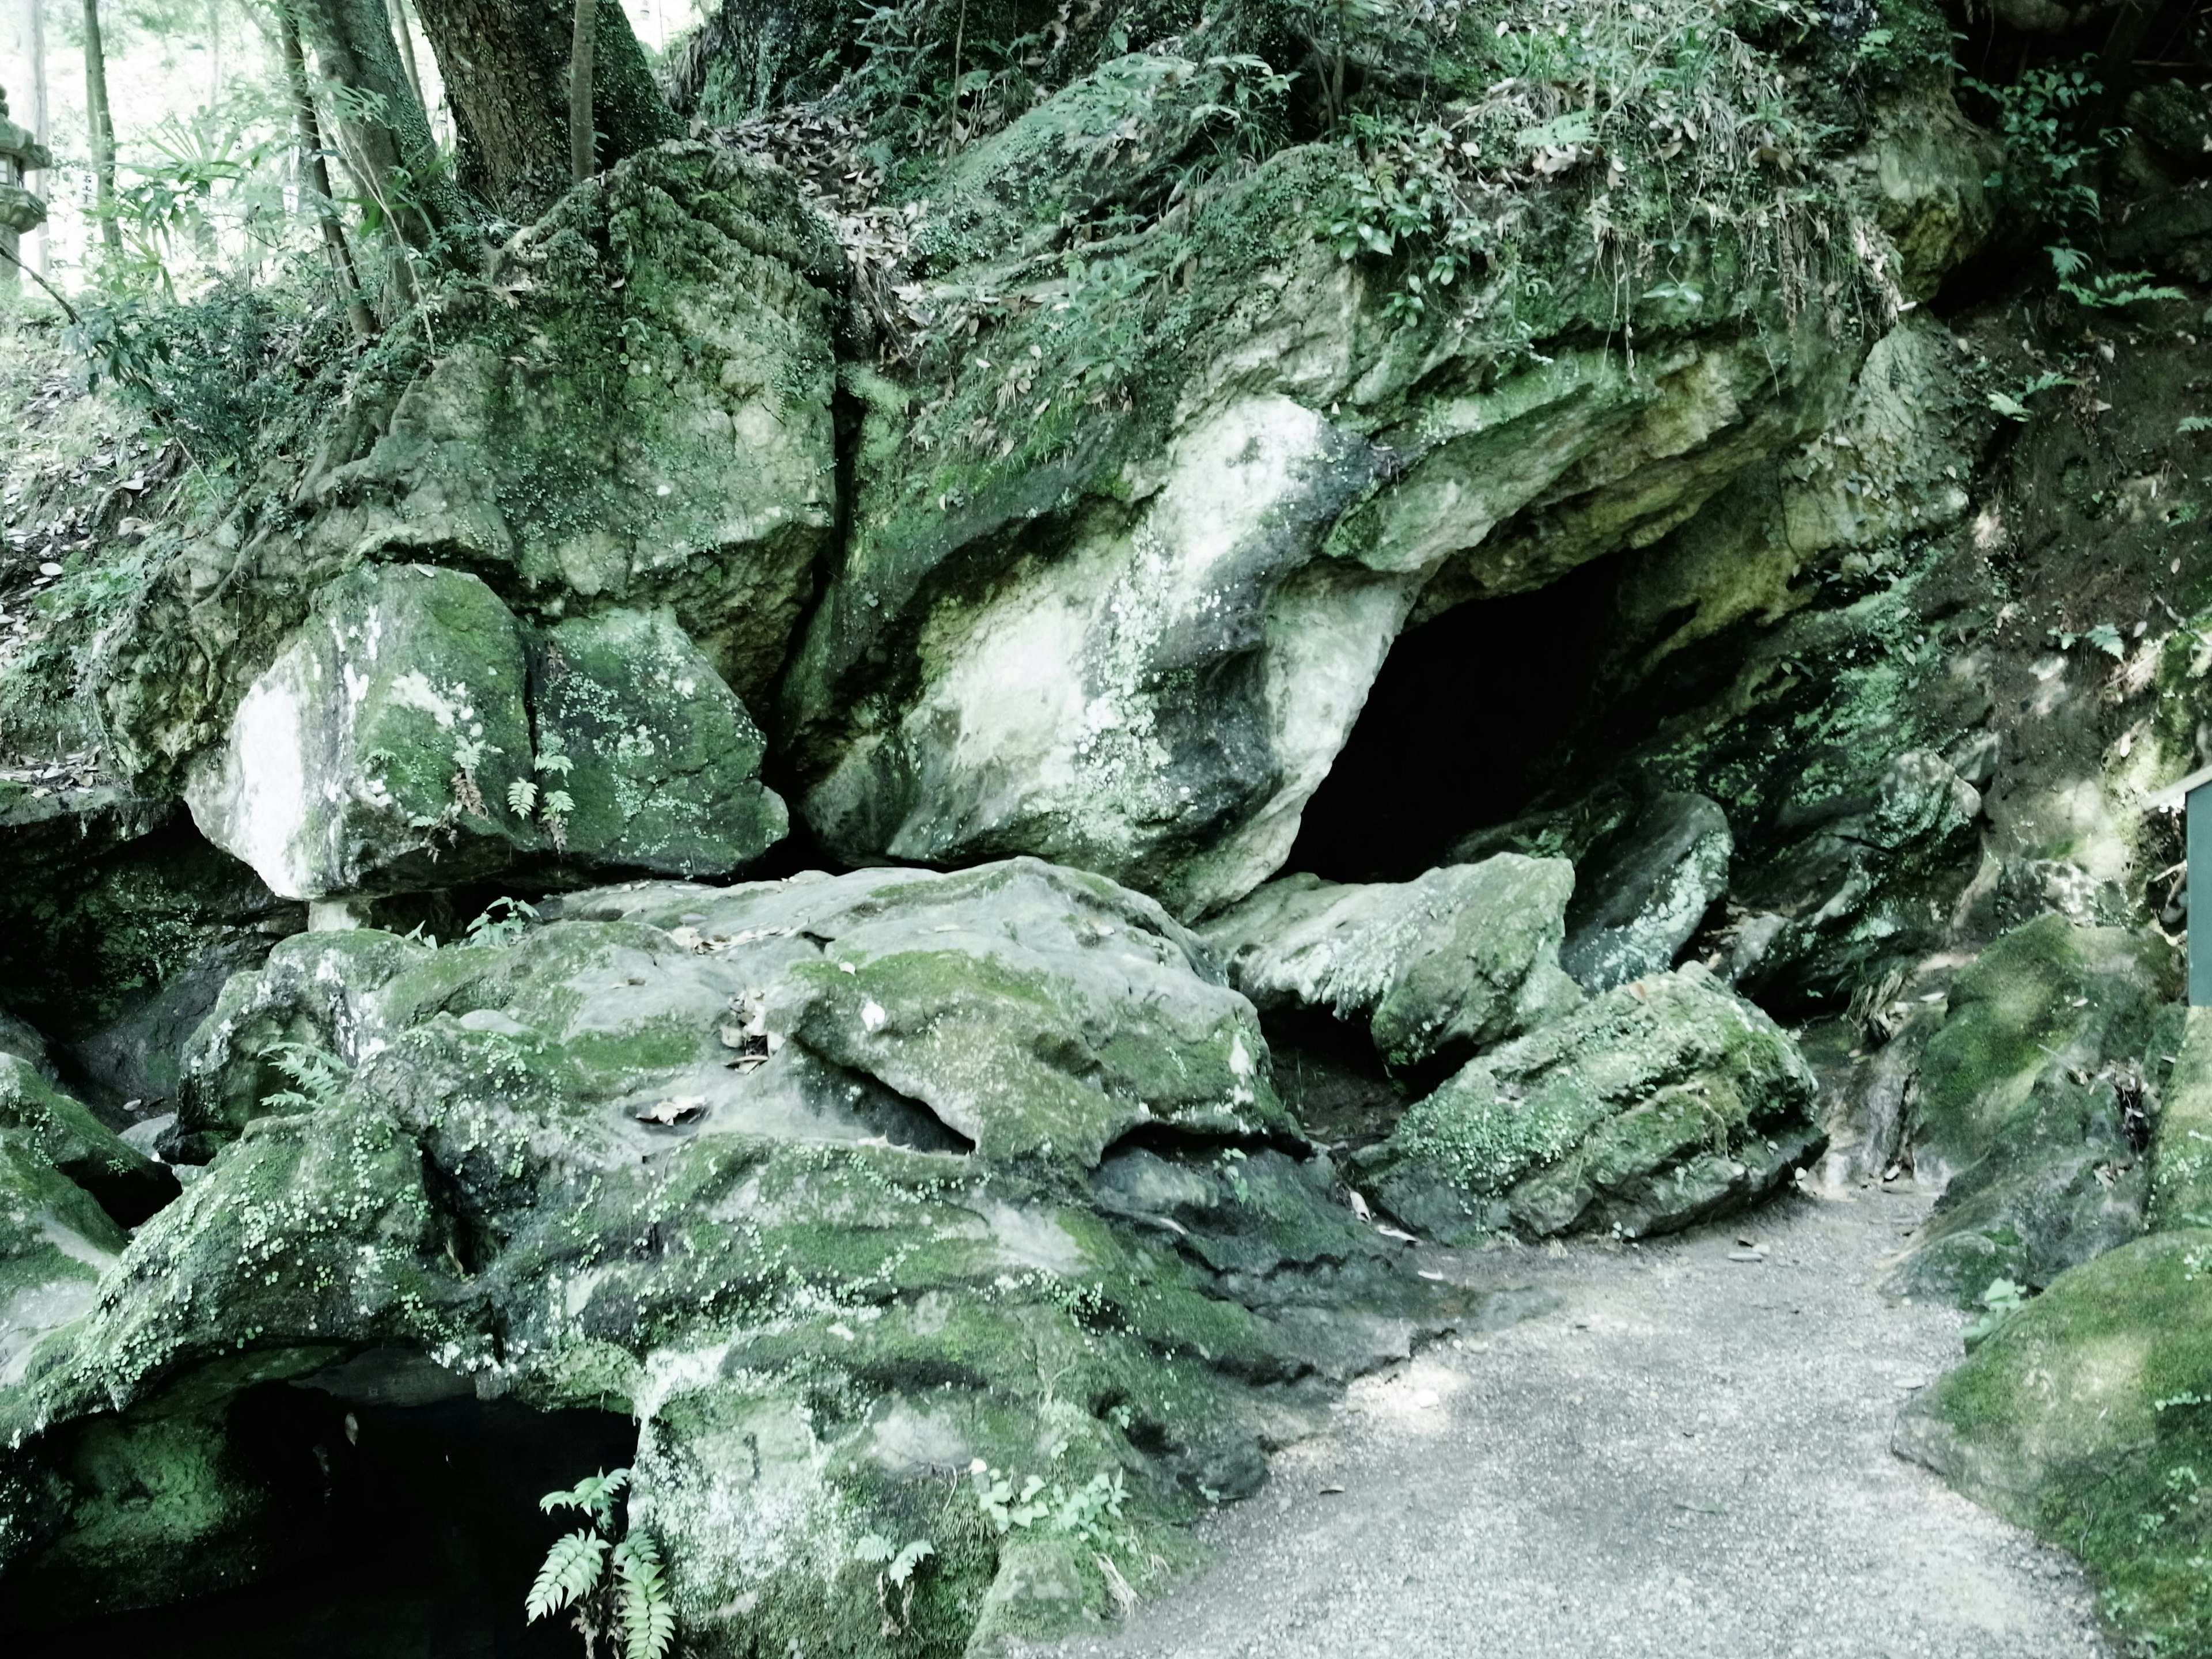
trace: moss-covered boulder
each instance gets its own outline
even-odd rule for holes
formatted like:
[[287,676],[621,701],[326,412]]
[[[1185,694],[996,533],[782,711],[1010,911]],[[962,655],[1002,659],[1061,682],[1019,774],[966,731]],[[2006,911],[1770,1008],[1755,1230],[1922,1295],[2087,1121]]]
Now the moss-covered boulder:
[[[1960,193],[1987,169],[1945,153],[1911,190],[1903,162],[1824,173],[1842,196],[1780,182],[1800,161],[1759,141],[1781,173],[1738,213],[1684,223],[1661,109],[1627,108],[1663,80],[1722,108],[1768,107],[1746,84],[1765,51],[1671,4],[1599,23],[1553,62],[1551,28],[1469,13],[1374,34],[1376,84],[1434,92],[1433,120],[1402,111],[1353,141],[1278,146],[1279,88],[1248,62],[1149,52],[1097,66],[973,145],[908,206],[916,361],[849,378],[862,401],[850,539],[782,690],[805,819],[839,857],[956,862],[1024,850],[1112,874],[1194,918],[1234,902],[1279,866],[1390,646],[1409,619],[1541,586],[1592,559],[1667,537],[1747,471],[1790,452],[1839,416],[1864,351],[1915,291],[1974,243],[1979,217]],[[1800,307],[1797,265],[1767,237],[1863,256],[1812,281],[1826,296],[1865,283],[1869,304]],[[1303,25],[1269,9],[1241,9],[1192,39],[1245,33],[1290,47]],[[1667,246],[1668,272],[1624,279],[1605,248]],[[1580,116],[1530,90],[1599,76]],[[1699,171],[1715,201],[1753,188],[1754,168]],[[1877,199],[1911,254],[1879,246]],[[1883,154],[1889,129],[1854,135]]]
[[1774,1189],[1826,1145],[1814,1116],[1814,1079],[1794,1042],[1759,1010],[1723,989],[1694,966],[1619,988],[1474,1061],[1407,1110],[1390,1139],[1361,1158],[1383,1203],[1403,1221],[1449,1242],[1468,1242],[1508,1228],[1536,1237],[1596,1228],[1633,1237],[1667,1231],[1748,1202]]
[[1310,1008],[1367,1027],[1379,1054],[1393,1070],[1410,1071],[1437,1060],[1460,1060],[1565,1012],[1580,1000],[1558,958],[1573,870],[1565,861],[1504,854],[1476,864],[1436,868],[1412,883],[1341,886],[1301,874],[1268,884],[1201,929],[1202,937],[1224,960],[1231,982],[1262,1011]]
[[197,769],[187,797],[202,831],[251,865],[278,894],[307,899],[442,886],[485,874],[532,853],[684,875],[731,873],[780,839],[787,826],[781,799],[757,781],[764,744],[744,706],[668,614],[614,610],[563,623],[536,640],[478,577],[437,566],[376,564],[355,568],[321,592],[308,622],[238,704],[224,744]]
[[[758,780],[765,743],[750,714],[667,611],[615,610],[565,622],[548,631],[534,654],[532,701],[538,745],[537,819],[560,846],[594,862],[684,876],[721,875],[742,867],[783,837],[789,825],[782,800]],[[557,795],[568,798],[565,811],[552,811]]]
[[2212,1009],[2187,1009],[2180,1042],[2159,1097],[2153,1143],[2149,1224],[2154,1229],[2212,1228]]
[[2212,1540],[2212,1511],[2202,1499],[2205,1468],[2212,1457],[2212,1231],[2185,1228],[2142,1237],[2063,1274],[1978,1342],[1964,1363],[1909,1402],[1894,1435],[1897,1450],[1936,1469],[1962,1491],[2081,1556],[2100,1583],[2107,1617],[2146,1650],[2179,1656],[2212,1651],[2212,1599],[2202,1564]]
[[2155,933],[2081,927],[2054,913],[2005,934],[1956,977],[1942,1021],[1919,1058],[1917,1103],[1908,1133],[1917,1169],[1946,1186],[1925,1234],[1896,1280],[1901,1287],[1972,1304],[2000,1278],[2033,1287],[2142,1232],[2151,1186],[2149,1149],[2160,1079],[2181,1035],[2177,953]]
[[425,324],[380,342],[357,367],[337,409],[325,408],[217,522],[160,562],[120,632],[100,692],[113,735],[132,769],[168,781],[221,736],[246,686],[280,653],[316,591],[365,559],[448,562],[483,576],[530,621],[548,623],[610,605],[669,608],[740,697],[758,701],[781,664],[836,513],[832,319],[844,264],[835,239],[782,171],[705,144],[677,143],[630,158],[578,189],[497,252],[485,276],[456,283],[427,299]]
[[103,1560],[111,1599],[172,1594],[153,1557],[249,1571],[285,1557],[283,1492],[234,1489],[227,1439],[170,1460],[209,1500],[132,1509],[103,1474],[235,1415],[263,1382],[289,1381],[330,1418],[366,1372],[410,1367],[456,1391],[634,1412],[641,1425],[629,1519],[660,1542],[690,1650],[725,1656],[882,1640],[874,1539],[932,1545],[899,1621],[922,1652],[1062,1623],[1187,1557],[1171,1524],[1263,1478],[1263,1444],[1298,1430],[1340,1380],[1475,1304],[1422,1279],[1350,1206],[1273,1097],[1258,1018],[1198,942],[1152,901],[1095,877],[1023,860],[953,874],[888,869],[721,889],[651,882],[578,894],[445,949],[365,929],[298,936],[228,992],[195,1050],[191,1131],[213,1161],[131,1241],[90,1304],[19,1354],[0,1397],[1,1504],[34,1532],[8,1617],[35,1623]]
[[0,1049],[0,1131],[15,1137],[28,1152],[84,1190],[127,1224],[136,1224],[174,1195],[178,1187],[173,1176],[157,1162],[126,1141],[42,1073],[33,1059]]
[[237,705],[224,745],[196,772],[186,796],[202,833],[250,865],[279,896],[301,899],[465,879],[505,865],[518,849],[543,844],[535,825],[507,804],[514,784],[532,779],[533,746],[524,701],[526,663],[514,617],[478,577],[429,566],[375,564],[349,573],[324,589],[307,624]]

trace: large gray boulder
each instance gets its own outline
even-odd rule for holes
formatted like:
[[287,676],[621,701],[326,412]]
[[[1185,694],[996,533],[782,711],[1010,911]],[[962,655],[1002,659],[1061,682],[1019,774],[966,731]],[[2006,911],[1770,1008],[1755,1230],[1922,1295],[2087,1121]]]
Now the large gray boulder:
[[[881,1639],[872,1537],[933,1542],[911,1612],[944,1652],[1060,1621],[1156,1577],[1176,1553],[1167,1527],[1264,1478],[1264,1444],[1318,1421],[1331,1384],[1480,1304],[1424,1280],[1348,1204],[1274,1097],[1259,1020],[1198,941],[1150,900],[1097,877],[1021,860],[952,874],[884,869],[720,889],[653,881],[574,894],[446,949],[366,928],[299,935],[230,988],[196,1042],[184,1130],[205,1171],[133,1239],[94,1303],[30,1347],[1,1398],[0,1516],[40,1532],[11,1578],[10,1619],[164,1600],[184,1577],[227,1583],[283,1559],[283,1512],[212,1433],[239,1390],[290,1378],[343,1404],[408,1376],[414,1390],[634,1412],[641,1422],[629,1520],[659,1541],[688,1644],[716,1656]],[[197,1498],[154,1513],[101,1474],[155,1466],[165,1454]],[[1042,1504],[1021,1525],[995,1520],[987,1494],[999,1480]],[[28,1491],[61,1494],[39,1520]]]
[[1361,1157],[1381,1200],[1402,1220],[1449,1242],[1470,1242],[1503,1230],[1537,1236],[1595,1229],[1633,1237],[1668,1231],[1750,1201],[1774,1189],[1825,1146],[1814,1118],[1815,1079],[1794,1042],[1759,1010],[1723,989],[1699,967],[1624,985],[1473,1062],[1407,1112],[1390,1140]]
[[1575,871],[1566,861],[1503,854],[1480,863],[1435,868],[1411,883],[1340,885],[1302,874],[1268,884],[1201,929],[1201,936],[1224,960],[1232,983],[1261,1009],[1322,1009],[1338,1019],[1366,1025],[1383,1060],[1395,1071],[1413,1070],[1441,1057],[1465,1057],[1570,1010],[1580,998],[1559,963],[1559,942]]
[[1568,935],[1560,954],[1561,965],[1588,991],[1600,993],[1650,974],[1665,972],[1727,887],[1734,841],[1725,814],[1715,801],[1694,793],[1672,793],[1660,796],[1643,809],[1623,833],[1598,848],[1577,866],[1578,889],[1567,915]]
[[538,641],[478,577],[437,566],[370,564],[338,577],[318,596],[312,617],[240,701],[223,744],[194,771],[186,798],[204,834],[249,864],[279,896],[306,899],[448,885],[498,870],[523,854],[556,853],[579,861],[690,875],[731,873],[783,836],[787,824],[781,800],[757,782],[763,744],[745,708],[667,613],[614,611],[562,623]]

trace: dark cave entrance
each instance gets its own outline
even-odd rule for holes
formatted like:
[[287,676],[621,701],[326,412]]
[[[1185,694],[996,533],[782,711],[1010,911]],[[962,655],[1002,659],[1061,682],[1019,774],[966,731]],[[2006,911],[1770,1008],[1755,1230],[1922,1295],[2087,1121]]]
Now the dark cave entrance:
[[599,1470],[629,1465],[636,1449],[637,1426],[628,1416],[591,1411],[547,1412],[467,1396],[402,1407],[351,1404],[322,1391],[276,1383],[248,1391],[234,1404],[228,1422],[235,1455],[275,1494],[285,1522],[276,1542],[295,1558],[253,1583],[189,1601],[76,1624],[58,1633],[70,1651],[94,1659],[574,1659],[581,1640],[563,1618],[526,1623],[524,1596],[549,1545],[579,1523],[574,1513],[543,1514],[538,1498]]
[[1517,817],[1564,769],[1574,736],[1593,708],[1593,679],[1627,554],[1586,562],[1545,587],[1500,599],[1468,603],[1407,631],[1395,643],[1341,754],[1309,805],[1285,869],[1346,882],[1408,880],[1438,863],[1461,836]]

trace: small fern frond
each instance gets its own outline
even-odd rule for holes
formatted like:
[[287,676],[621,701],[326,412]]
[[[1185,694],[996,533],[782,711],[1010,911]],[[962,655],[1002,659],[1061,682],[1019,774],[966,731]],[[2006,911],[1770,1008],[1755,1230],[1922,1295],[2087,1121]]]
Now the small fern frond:
[[536,784],[528,779],[517,778],[510,782],[507,793],[507,802],[511,811],[520,817],[528,817],[535,808],[538,791]]
[[589,1595],[600,1580],[604,1569],[603,1559],[608,1547],[605,1540],[587,1531],[580,1530],[558,1539],[550,1549],[527,1595],[526,1608],[530,1622],[556,1613]]
[[262,1055],[295,1086],[268,1097],[268,1103],[283,1109],[311,1110],[330,1106],[343,1094],[350,1077],[343,1061],[315,1044],[287,1040],[270,1045]]
[[629,1481],[629,1470],[626,1468],[600,1472],[580,1481],[572,1489],[548,1493],[540,1499],[541,1510],[549,1514],[562,1508],[573,1509],[592,1516],[604,1528],[611,1524],[613,1502]]
[[661,1561],[650,1537],[635,1533],[614,1547],[613,1564],[617,1577],[617,1600],[624,1659],[663,1659],[672,1645],[675,1629],[674,1608],[665,1583]]

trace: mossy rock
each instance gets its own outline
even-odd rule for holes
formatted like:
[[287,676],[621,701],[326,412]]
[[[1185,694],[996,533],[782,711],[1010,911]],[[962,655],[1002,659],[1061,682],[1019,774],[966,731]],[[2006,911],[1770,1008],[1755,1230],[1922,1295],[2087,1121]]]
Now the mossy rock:
[[1899,1289],[1972,1305],[2000,1279],[2040,1289],[2065,1271],[2141,1234],[2152,1180],[2148,1150],[2160,1079],[2179,1037],[2179,963],[2172,946],[2154,933],[2080,927],[2055,912],[2004,934],[1953,981],[1944,1017],[1919,1057],[1916,1108],[1906,1132],[1917,1168],[1945,1188],[1928,1226],[1893,1282]]
[[1378,1054],[1395,1071],[1411,1071],[1439,1060],[1460,1060],[1573,1008],[1580,996],[1559,968],[1559,950],[1574,872],[1565,861],[1504,854],[1480,863],[1439,867],[1406,884],[1340,885],[1301,874],[1268,884],[1201,929],[1201,935],[1224,960],[1231,981],[1261,1009],[1310,1008],[1368,1027]]
[[1361,1158],[1383,1202],[1401,1219],[1448,1242],[1470,1242],[1506,1228],[1539,1236],[1595,1228],[1637,1237],[1678,1228],[1769,1193],[1826,1145],[1813,1120],[1814,1077],[1793,1041],[1759,1009],[1722,989],[1696,967],[1625,985],[1474,1061],[1406,1113],[1389,1141]]
[[2148,1042],[2155,1011],[2178,993],[2179,965],[2172,945],[2152,933],[2080,927],[2055,912],[2007,933],[1960,972],[1950,988],[1942,1027],[1929,1042],[1922,1061],[1918,1109],[1912,1130],[1917,1167],[1940,1180],[1976,1162],[1995,1149],[2041,1079],[2071,1068],[2093,1070],[2107,1059],[2152,1060]]
[[[96,1478],[108,1456],[160,1453],[166,1424],[228,1422],[264,1382],[298,1377],[342,1405],[355,1381],[399,1370],[545,1407],[631,1409],[641,1422],[630,1518],[660,1541],[687,1642],[703,1653],[753,1653],[805,1632],[883,1640],[870,1539],[931,1542],[902,1651],[931,1655],[1093,1614],[1190,1555],[1178,1524],[1265,1478],[1265,1444],[1319,1415],[1334,1385],[1492,1302],[1427,1282],[1352,1208],[1273,1096],[1257,1018],[1198,941],[1152,901],[1091,875],[1022,860],[952,874],[890,869],[724,888],[645,882],[562,896],[544,917],[442,949],[367,929],[299,935],[229,988],[195,1044],[185,1149],[214,1157],[63,1323],[39,1329],[0,1392],[0,1499],[21,1508],[30,1583],[79,1583],[82,1562],[111,1564],[104,1595],[161,1600],[175,1594],[167,1563],[205,1562],[228,1583],[283,1560],[283,1490],[195,1480],[193,1502],[134,1509]],[[177,1449],[176,1469],[220,1472],[237,1442],[227,1429],[196,1462]],[[993,1509],[994,1481],[1034,1481],[1038,1510]],[[278,1041],[324,1051],[291,1077],[271,1061]]]
[[[782,800],[758,781],[765,742],[748,710],[668,612],[615,610],[565,622],[548,631],[533,655],[532,700],[538,745],[538,823],[548,829],[558,818],[561,849],[595,863],[688,877],[730,874],[784,837],[789,825]],[[554,815],[547,805],[557,791],[572,802],[568,812]],[[546,758],[557,754],[571,763],[562,770]]]
[[2212,1517],[2201,1497],[2212,1446],[2212,1231],[2188,1227],[2142,1237],[2074,1269],[1996,1326],[1960,1364],[1910,1402],[1896,1430],[1896,1449],[1935,1468],[1963,1492],[2081,1556],[2101,1587],[2104,1613],[2123,1634],[2175,1659],[2212,1653],[2212,1597],[2201,1564],[2212,1539]]
[[500,869],[520,849],[543,845],[542,835],[507,805],[511,786],[533,776],[522,643],[513,615],[477,576],[428,566],[374,564],[354,570],[322,590],[308,623],[239,702],[223,750],[198,769],[186,794],[197,823],[210,839],[246,861],[278,895],[296,899],[441,884]]

